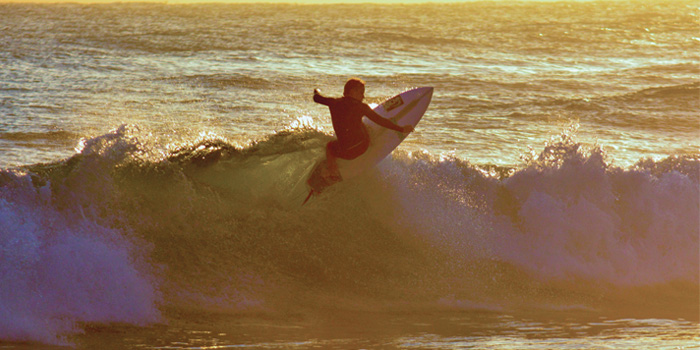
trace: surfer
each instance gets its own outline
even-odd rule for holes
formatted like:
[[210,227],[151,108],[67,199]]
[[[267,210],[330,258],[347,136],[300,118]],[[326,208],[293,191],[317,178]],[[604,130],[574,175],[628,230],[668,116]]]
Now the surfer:
[[404,133],[411,133],[414,129],[412,125],[400,126],[389,120],[382,117],[374,111],[364,102],[365,82],[357,78],[351,78],[345,83],[343,97],[335,98],[322,96],[319,90],[315,88],[313,98],[314,102],[328,106],[330,110],[332,122],[336,137],[326,145],[326,156],[331,176],[335,178],[339,177],[336,159],[340,158],[349,160],[357,158],[365,152],[369,146],[370,140],[369,134],[365,126],[362,122],[362,117],[365,116],[380,126]]

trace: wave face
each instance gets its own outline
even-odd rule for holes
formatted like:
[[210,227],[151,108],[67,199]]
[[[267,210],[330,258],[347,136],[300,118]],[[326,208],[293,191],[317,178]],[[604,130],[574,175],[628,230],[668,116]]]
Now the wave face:
[[254,314],[322,313],[340,309],[386,311],[447,310],[567,310],[662,317],[697,318],[699,264],[700,156],[670,157],[660,161],[644,160],[626,169],[612,166],[602,148],[586,149],[569,133],[551,141],[542,151],[525,156],[519,168],[476,165],[457,158],[397,151],[374,170],[335,186],[302,207],[304,175],[320,156],[328,136],[313,129],[287,130],[241,148],[214,137],[168,149],[151,142],[149,133],[127,125],[83,142],[79,153],[64,161],[0,171],[0,275],[0,339],[63,343],[86,324],[115,322],[142,325],[164,321],[183,312]]

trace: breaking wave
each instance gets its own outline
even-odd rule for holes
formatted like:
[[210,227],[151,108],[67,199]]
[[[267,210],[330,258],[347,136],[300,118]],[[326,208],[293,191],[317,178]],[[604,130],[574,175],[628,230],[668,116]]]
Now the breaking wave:
[[547,144],[542,151],[527,154],[517,169],[471,163],[467,160],[421,152],[398,151],[370,172],[332,187],[301,207],[306,191],[304,178],[321,154],[329,136],[312,129],[287,130],[242,147],[211,137],[172,147],[152,143],[147,132],[125,125],[109,133],[82,142],[80,152],[67,160],[0,171],[0,276],[0,339],[61,344],[85,324],[117,322],[144,325],[162,321],[180,312],[222,312],[240,314],[317,312],[330,309],[377,310],[466,309],[493,310],[567,310],[577,308],[589,311],[694,318],[698,307],[700,162],[699,155],[674,156],[660,161],[646,159],[627,169],[612,166],[601,146],[588,149],[566,133]]

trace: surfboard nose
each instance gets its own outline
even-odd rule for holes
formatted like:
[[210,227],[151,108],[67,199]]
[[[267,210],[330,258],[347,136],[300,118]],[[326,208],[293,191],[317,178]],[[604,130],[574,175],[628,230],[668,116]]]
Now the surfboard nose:
[[432,87],[421,87],[416,90],[422,91],[419,93],[421,94],[421,98],[426,98],[428,99],[428,103],[432,98],[433,92],[434,92],[434,88]]
[[434,87],[426,86],[424,87],[419,87],[414,89],[420,92],[420,94],[432,94],[434,90]]
[[421,104],[425,105],[425,111],[430,103],[433,95],[434,89],[433,87],[421,87],[417,89],[422,91],[420,93]]

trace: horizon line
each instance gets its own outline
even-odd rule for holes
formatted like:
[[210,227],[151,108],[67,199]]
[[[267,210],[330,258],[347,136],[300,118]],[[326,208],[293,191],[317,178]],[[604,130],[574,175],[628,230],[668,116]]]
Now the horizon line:
[[175,4],[223,4],[227,3],[236,4],[274,3],[297,4],[400,4],[416,4],[439,3],[452,4],[461,2],[466,3],[491,2],[516,2],[525,3],[530,2],[534,3],[541,2],[559,2],[563,3],[570,2],[618,2],[622,1],[639,2],[648,2],[665,1],[663,0],[381,0],[377,1],[363,0],[0,0],[0,4],[103,4],[140,3]]

